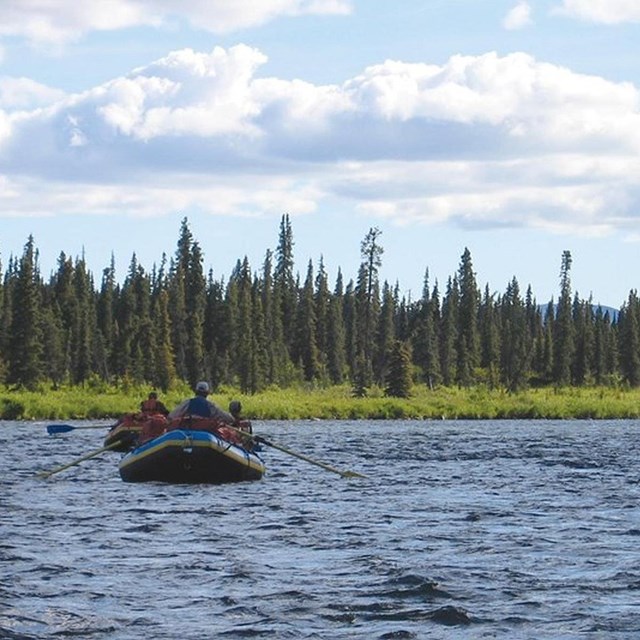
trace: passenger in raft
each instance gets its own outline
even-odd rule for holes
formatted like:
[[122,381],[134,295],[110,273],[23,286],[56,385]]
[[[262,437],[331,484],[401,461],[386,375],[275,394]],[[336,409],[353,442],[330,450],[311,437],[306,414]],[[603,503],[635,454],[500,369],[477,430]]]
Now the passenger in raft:
[[142,401],[140,405],[140,411],[144,413],[158,413],[167,416],[169,413],[169,411],[164,404],[158,398],[157,392],[150,392],[147,400]]
[[252,426],[250,421],[242,418],[241,414],[242,406],[240,401],[234,400],[229,403],[229,410],[231,414],[235,420],[235,424],[236,428],[249,434],[253,434]]
[[213,418],[224,422],[231,425],[235,424],[235,418],[230,414],[220,408],[215,404],[207,399],[209,392],[209,386],[207,382],[202,381],[197,383],[195,390],[195,396],[184,401],[168,414],[167,419],[171,421],[187,416],[197,416],[207,418]]

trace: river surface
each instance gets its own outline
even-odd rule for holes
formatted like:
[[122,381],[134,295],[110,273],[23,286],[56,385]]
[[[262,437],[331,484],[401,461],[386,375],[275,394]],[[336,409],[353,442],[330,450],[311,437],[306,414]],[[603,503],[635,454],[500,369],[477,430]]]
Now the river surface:
[[274,442],[340,469],[365,473],[367,478],[344,478],[269,447],[262,451],[268,470],[263,480],[222,486],[123,483],[116,467],[121,454],[107,452],[45,479],[34,477],[38,471],[55,468],[102,446],[103,431],[86,429],[48,437],[44,423],[0,422],[0,639],[203,640],[210,638],[331,639],[494,638],[640,638],[640,423],[636,421],[328,422],[254,423],[254,430]]

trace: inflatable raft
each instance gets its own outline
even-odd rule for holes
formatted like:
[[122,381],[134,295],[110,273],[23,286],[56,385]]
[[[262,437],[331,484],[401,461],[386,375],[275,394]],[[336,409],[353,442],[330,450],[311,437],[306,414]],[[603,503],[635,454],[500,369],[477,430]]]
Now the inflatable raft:
[[129,452],[122,459],[119,465],[119,471],[122,479],[126,482],[139,482],[154,481],[172,483],[201,483],[216,484],[261,479],[265,472],[265,465],[259,455],[238,443],[225,438],[221,434],[205,430],[173,429],[148,441]]

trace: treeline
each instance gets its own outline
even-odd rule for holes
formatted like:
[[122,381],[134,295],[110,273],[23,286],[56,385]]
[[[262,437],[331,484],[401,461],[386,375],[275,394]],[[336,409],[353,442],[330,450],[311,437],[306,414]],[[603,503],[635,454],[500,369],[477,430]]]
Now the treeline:
[[123,283],[117,282],[113,260],[96,283],[83,258],[59,256],[57,267],[46,282],[42,277],[33,238],[29,238],[20,257],[10,257],[0,283],[0,382],[11,387],[32,389],[43,383],[57,387],[68,384],[85,385],[92,382],[149,384],[165,391],[180,380],[192,384],[206,378],[216,387],[223,384],[235,385],[247,394],[272,386],[286,387],[303,381],[317,386],[350,383],[356,395],[364,395],[375,384],[392,396],[406,396],[413,384],[473,386],[479,384],[513,391],[530,386],[640,385],[640,303],[635,290],[615,315],[571,293],[569,251],[561,256],[559,300],[540,307],[529,286],[524,294],[514,276],[502,295],[478,288],[469,250],[464,249],[457,272],[449,277],[443,290],[425,274],[421,298],[415,301],[400,295],[399,286],[378,281],[383,252],[379,229],[372,228],[361,243],[361,262],[356,278],[345,281],[340,270],[331,286],[322,259],[315,265],[310,261],[303,277],[294,271],[294,240],[289,216],[281,218],[276,251],[267,250],[262,266],[254,273],[246,257],[238,261],[227,281],[204,272],[202,251],[185,218],[181,225],[175,255],[146,271],[134,255]]

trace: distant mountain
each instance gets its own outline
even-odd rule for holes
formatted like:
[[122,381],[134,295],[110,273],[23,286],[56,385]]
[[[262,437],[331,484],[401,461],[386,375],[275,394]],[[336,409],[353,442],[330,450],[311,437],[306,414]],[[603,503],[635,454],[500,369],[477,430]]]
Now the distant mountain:
[[[595,313],[599,307],[602,311],[603,315],[608,313],[610,318],[613,323],[618,319],[619,310],[609,306],[603,305],[599,305],[593,304],[592,308]],[[548,307],[548,304],[544,305],[538,305],[538,307],[541,311],[544,319],[545,319]],[[555,315],[557,312],[557,302],[553,306]]]

